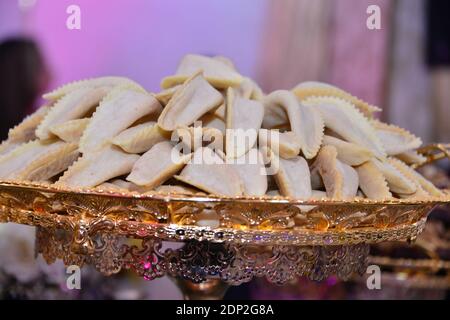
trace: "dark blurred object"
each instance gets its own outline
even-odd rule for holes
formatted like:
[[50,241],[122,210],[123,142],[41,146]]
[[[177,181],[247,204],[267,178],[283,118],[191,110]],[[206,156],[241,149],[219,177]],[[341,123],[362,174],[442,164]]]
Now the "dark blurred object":
[[426,0],[427,12],[427,64],[432,67],[441,66],[450,66],[450,21],[449,17],[450,11],[450,1],[446,0]]
[[251,290],[252,284],[257,280],[253,280],[253,281],[249,283],[245,283],[239,286],[231,286],[227,291],[224,297],[224,300],[249,300],[252,298],[251,294]]
[[445,142],[450,141],[450,128],[447,123],[448,115],[450,112],[450,92],[448,89],[450,85],[450,20],[448,17],[450,13],[450,1],[446,0],[426,0],[427,12],[427,48],[426,57],[427,63],[431,70],[432,88],[431,92],[432,96],[433,116],[434,122],[433,127],[433,140],[439,142]]
[[20,122],[27,114],[31,112],[36,99],[41,92],[46,81],[47,73],[43,58],[36,44],[31,40],[23,38],[12,38],[0,43],[0,105],[2,117],[0,119],[0,139],[3,140],[7,137],[8,130]]
[[347,283],[332,276],[324,281],[318,282],[309,280],[306,278],[299,278],[283,286],[279,286],[268,282],[264,279],[258,279],[252,283],[252,299],[259,300],[341,300],[346,299],[348,290],[347,287]]

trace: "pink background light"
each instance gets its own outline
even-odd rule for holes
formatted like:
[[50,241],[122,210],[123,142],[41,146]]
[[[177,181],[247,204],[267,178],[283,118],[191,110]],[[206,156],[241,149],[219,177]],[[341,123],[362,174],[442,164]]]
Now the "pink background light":
[[[35,5],[21,12],[17,0],[0,3],[0,38],[10,35],[27,34],[36,39],[44,53],[53,77],[53,86],[77,79],[103,75],[118,75],[130,77],[152,91],[158,91],[160,79],[174,72],[180,58],[187,53],[216,54],[224,55],[231,58],[244,75],[254,76],[255,58],[258,54],[262,26],[267,0],[234,0],[220,1],[198,0],[191,1],[137,0],[94,1],[86,0],[36,0]],[[81,8],[81,30],[69,30],[66,26],[67,13],[66,8],[74,3]]]

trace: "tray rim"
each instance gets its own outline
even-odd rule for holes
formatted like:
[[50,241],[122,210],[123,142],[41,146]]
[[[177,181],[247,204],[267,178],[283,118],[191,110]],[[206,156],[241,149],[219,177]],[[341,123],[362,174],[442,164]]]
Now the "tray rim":
[[416,222],[383,228],[367,227],[348,229],[329,229],[325,231],[300,229],[258,230],[246,229],[242,230],[231,228],[215,228],[167,223],[143,222],[113,219],[106,216],[98,217],[82,217],[43,212],[37,212],[18,209],[6,216],[6,220],[0,222],[11,222],[53,229],[61,229],[70,231],[74,233],[74,240],[78,246],[83,246],[91,241],[96,234],[106,233],[127,238],[134,238],[138,239],[155,238],[165,241],[183,242],[192,240],[199,241],[207,241],[213,243],[229,243],[255,245],[318,246],[328,246],[351,245],[363,243],[370,244],[388,241],[414,241],[423,230],[427,221],[427,217],[422,218]]
[[414,241],[423,230],[427,221],[426,217],[412,223],[383,228],[366,227],[343,230],[330,229],[325,231],[295,229],[281,230],[242,230],[230,228],[214,228],[198,226],[182,225],[171,223],[164,224],[152,222],[145,222],[118,220],[111,219],[107,217],[82,217],[45,213],[39,213],[21,210],[15,210],[14,215],[10,215],[5,222],[17,223],[47,228],[67,230],[74,233],[74,240],[79,247],[88,243],[98,234],[110,234],[121,237],[139,239],[157,238],[164,241],[179,242],[192,241],[206,241],[212,243],[230,243],[246,245],[279,246],[343,246],[359,244],[372,244],[389,241]]
[[47,184],[28,182],[22,182],[7,180],[0,180],[0,192],[2,188],[10,188],[29,189],[41,192],[59,193],[63,194],[84,195],[100,196],[133,200],[143,200],[167,202],[188,202],[211,203],[262,204],[308,205],[379,205],[441,205],[450,204],[450,190],[444,189],[444,196],[440,197],[434,197],[402,199],[397,198],[378,200],[363,198],[355,198],[351,200],[321,199],[313,199],[303,200],[280,196],[244,197],[245,196],[234,197],[210,195],[191,195],[175,193],[156,193],[121,192],[94,188],[69,188]]
[[[428,215],[422,216],[419,220],[402,223],[392,226],[364,226],[345,229],[335,228],[324,230],[311,230],[300,227],[288,229],[261,229],[222,227],[215,228],[200,226],[177,224],[173,222],[139,221],[113,217],[108,214],[90,215],[67,215],[58,213],[19,208],[7,205],[1,221],[6,222],[13,222],[50,228],[60,228],[77,232],[81,243],[89,242],[96,233],[110,233],[131,238],[158,238],[168,241],[186,241],[190,240],[205,241],[220,243],[234,243],[264,245],[322,246],[337,245],[350,245],[360,243],[376,243],[386,241],[395,241],[414,240],[423,229]],[[126,202],[141,201],[154,202],[169,206],[171,202],[180,201],[188,203],[210,203],[214,205],[225,203],[231,204],[268,205],[305,205],[328,206],[333,210],[333,208],[352,206],[355,210],[368,205],[384,208],[389,207],[416,206],[418,210],[430,206],[428,213],[435,206],[450,202],[443,199],[430,198],[412,201],[399,199],[379,201],[369,200],[352,201],[318,200],[307,201],[286,199],[246,198],[197,197],[164,195],[128,194],[107,191],[106,193],[91,189],[70,190],[47,185],[28,183],[6,182],[0,181],[0,198],[2,192],[7,192],[13,189],[28,193],[37,192],[43,194],[60,194],[75,197],[103,197],[122,200]]]

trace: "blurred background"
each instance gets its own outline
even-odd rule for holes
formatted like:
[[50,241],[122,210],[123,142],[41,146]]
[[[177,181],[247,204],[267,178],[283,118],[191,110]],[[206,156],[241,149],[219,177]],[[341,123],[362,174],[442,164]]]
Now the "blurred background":
[[[0,135],[5,139],[8,129],[42,103],[40,97],[43,92],[70,81],[103,75],[118,75],[132,78],[153,92],[159,91],[159,83],[162,78],[173,73],[181,57],[187,53],[222,55],[232,59],[241,73],[255,79],[266,92],[281,88],[288,89],[305,80],[325,81],[340,87],[373,104],[383,108],[382,119],[408,129],[428,142],[450,142],[450,127],[448,123],[450,109],[450,1],[444,0],[233,0],[220,1],[200,0],[126,0],[104,1],[78,0],[0,0],[0,107],[3,115],[0,121]],[[181,297],[174,285],[166,279],[144,284],[144,298],[174,298]],[[379,5],[381,16],[381,30],[370,30],[366,24],[369,5]],[[70,15],[66,10],[71,4],[80,7],[81,29],[70,30],[65,24]],[[0,255],[0,269],[12,261],[21,260]],[[138,282],[123,291],[132,297],[137,287]],[[0,292],[10,292],[4,281],[0,278]],[[252,290],[247,286],[240,289],[244,296]],[[31,258],[30,271],[37,267]]]

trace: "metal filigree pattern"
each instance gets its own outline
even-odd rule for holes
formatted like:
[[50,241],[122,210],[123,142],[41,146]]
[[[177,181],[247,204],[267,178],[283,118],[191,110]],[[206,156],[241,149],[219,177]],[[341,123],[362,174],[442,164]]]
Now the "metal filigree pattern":
[[37,213],[19,210],[11,210],[8,221],[54,229],[64,229],[72,232],[74,238],[71,244],[71,251],[84,254],[92,253],[94,249],[94,238],[98,232],[107,233],[133,238],[157,238],[170,241],[184,241],[188,240],[207,241],[215,243],[223,243],[227,242],[239,244],[314,246],[329,245],[346,245],[362,243],[376,243],[385,241],[404,240],[414,240],[423,229],[426,219],[424,218],[416,223],[384,228],[357,228],[346,230],[310,231],[302,229],[282,230],[251,230],[227,229],[177,225],[118,220],[107,217],[88,218],[84,217],[76,217],[43,213]]
[[[358,198],[351,201],[321,200],[304,201],[286,198],[271,197],[253,198],[223,198],[212,196],[192,196],[172,195],[101,192],[97,190],[66,190],[46,185],[21,184],[10,182],[0,182],[0,206],[7,210],[11,209],[26,212],[43,213],[88,218],[107,218],[118,221],[132,221],[144,223],[176,224],[184,226],[195,226],[200,224],[205,213],[214,212],[220,228],[247,230],[290,230],[295,228],[310,231],[347,230],[362,228],[384,228],[419,222],[437,204],[450,202],[450,194],[437,198],[415,199],[391,199],[380,201]],[[311,210],[302,210],[307,204]]]
[[[72,245],[73,235],[68,233],[63,230],[55,229],[37,228],[36,235],[36,247],[37,253],[41,253],[45,261],[49,264],[54,263],[58,259],[62,259],[65,265],[74,265],[83,266],[86,262],[86,256],[72,251],[71,249]],[[45,247],[40,244],[45,243]]]
[[108,234],[98,234],[94,246],[94,252],[90,254],[75,254],[67,255],[68,240],[70,236],[66,232],[58,231],[52,234],[47,230],[38,227],[37,249],[49,264],[60,258],[67,264],[79,264],[88,263],[94,265],[97,270],[106,275],[118,273],[123,269],[133,270],[139,275],[149,280],[168,275],[198,283],[211,279],[219,279],[231,285],[238,285],[251,280],[255,277],[265,277],[269,281],[281,285],[300,276],[306,276],[315,280],[322,280],[333,274],[347,280],[352,274],[364,272],[367,264],[367,258],[369,251],[369,246],[365,244],[349,246],[329,246],[325,247],[313,246],[302,247],[294,246],[264,246],[228,244],[218,244],[207,242],[188,241],[180,249],[162,249],[162,241],[158,239],[151,239],[135,240],[133,244],[126,243],[126,239]]
[[[321,280],[333,274],[345,279],[355,272],[362,273],[367,262],[368,244],[394,240],[414,240],[424,227],[429,210],[444,200],[402,200],[384,201],[362,200],[350,202],[322,201],[302,202],[280,199],[262,199],[178,198],[174,197],[104,194],[88,191],[72,192],[49,187],[0,183],[0,198],[1,220],[39,226],[37,238],[38,250],[49,263],[61,258],[67,265],[91,264],[105,275],[115,274],[124,269],[129,269],[149,280],[168,275],[198,283],[208,280],[217,279],[235,285],[249,281],[254,277],[265,277],[273,283],[282,284],[299,276],[306,276],[312,279]],[[199,219],[206,210],[214,212],[219,220],[219,227],[214,228],[199,226]],[[185,244],[181,249],[162,249],[162,241],[181,242]],[[315,206],[310,212],[302,212],[300,204]]]
[[[192,240],[217,242],[254,243],[264,245],[340,245],[376,242],[414,238],[421,229],[429,211],[441,201],[407,201],[379,202],[368,201],[344,202],[323,201],[313,202],[315,208],[308,212],[301,212],[300,206],[289,203],[269,200],[239,201],[234,202],[217,199],[180,200],[172,198],[151,198],[106,194],[80,193],[9,184],[0,184],[0,194],[1,220],[52,228],[58,228],[73,231],[74,237],[72,244],[72,251],[85,254],[93,251],[93,236],[99,232],[104,232],[139,238],[152,237],[176,241]],[[213,211],[219,220],[219,226],[214,228],[197,226],[204,210]]]
[[161,277],[165,275],[165,267],[163,264],[163,253],[161,253],[161,249],[162,243],[160,239],[152,238],[147,238],[142,240],[140,246],[136,245],[128,245],[124,244],[121,249],[122,255],[122,266],[126,269],[132,270],[147,280],[152,280]]
[[204,242],[188,241],[181,249],[175,250],[167,250],[165,253],[165,267],[169,275],[184,278],[196,283],[202,282],[210,278],[220,277],[221,272],[228,267],[234,256],[235,249],[231,246],[227,245],[216,244],[208,242]]
[[416,168],[427,164],[432,163],[445,158],[450,159],[450,144],[432,144],[424,146],[418,149],[417,152],[422,155],[427,159],[423,162],[418,165],[413,165],[412,167]]

